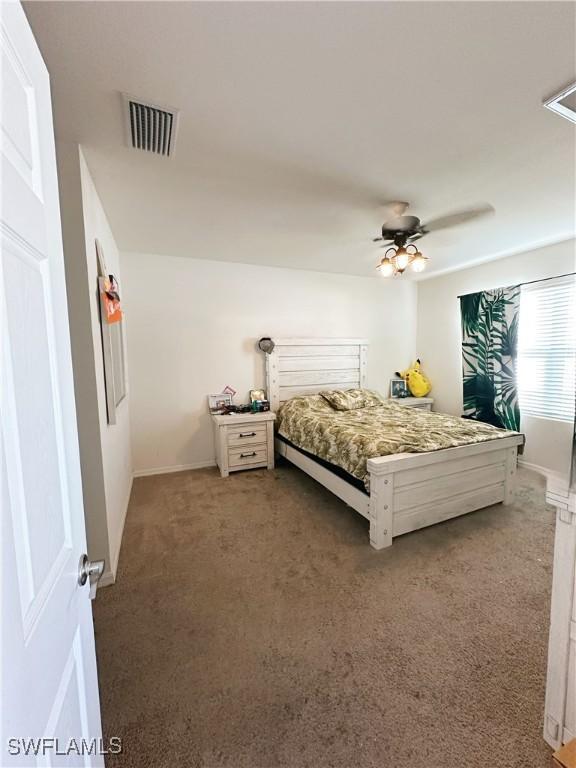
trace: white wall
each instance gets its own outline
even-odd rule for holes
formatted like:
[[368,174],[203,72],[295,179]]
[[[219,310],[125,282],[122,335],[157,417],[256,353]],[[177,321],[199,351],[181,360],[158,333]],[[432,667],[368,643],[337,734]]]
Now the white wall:
[[117,413],[117,423],[111,427],[107,424],[97,292],[97,268],[95,238],[101,242],[109,271],[117,276],[122,287],[118,250],[83,156],[77,144],[58,141],[57,152],[62,224],[78,427],[88,551],[90,559],[106,559],[106,569],[101,584],[112,583],[115,577],[124,522],[132,480],[129,408],[129,396],[120,403]]
[[[567,273],[574,270],[575,240],[565,242],[490,262],[471,268],[418,282],[417,349],[423,363],[423,369],[432,381],[436,409],[460,415],[462,411],[462,379],[461,340],[459,295]],[[527,437],[523,461],[563,475],[569,473],[572,427],[569,423],[526,416],[522,418],[522,429]]]
[[408,281],[387,282],[377,278],[367,278],[156,255],[122,253],[123,297],[130,330],[128,355],[131,384],[131,411],[133,462],[136,473],[206,465],[214,463],[212,429],[206,401],[207,394],[220,392],[228,383],[239,391],[235,402],[246,402],[250,388],[265,386],[264,355],[255,349],[260,336],[332,336],[367,337],[370,341],[367,385],[386,394],[391,376],[413,360],[416,328],[416,286]]
[[[132,483],[132,468],[130,422],[130,389],[129,376],[127,371],[127,395],[116,408],[116,423],[112,426],[107,424],[106,400],[97,293],[96,289],[98,276],[95,240],[98,239],[101,244],[108,273],[114,274],[119,284],[121,299],[123,284],[118,249],[84,157],[80,150],[80,163],[88,280],[89,289],[91,326],[93,343],[98,407],[99,425],[106,504],[106,511],[109,541],[109,568],[115,578],[123,529]],[[125,321],[124,338],[126,344],[129,330]]]

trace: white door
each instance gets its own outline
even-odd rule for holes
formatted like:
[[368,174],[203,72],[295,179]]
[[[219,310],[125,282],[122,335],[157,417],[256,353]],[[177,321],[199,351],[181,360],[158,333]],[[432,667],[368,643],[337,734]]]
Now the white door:
[[[78,585],[78,564],[86,546],[62,247],[52,117],[48,74],[20,3],[3,1],[0,5],[1,39],[1,169],[2,181],[0,215],[0,409],[1,425],[0,458],[2,618],[0,670],[0,766],[63,765],[102,766],[98,740],[101,736],[98,688],[89,583]],[[92,751],[92,755],[78,757],[78,751]]]

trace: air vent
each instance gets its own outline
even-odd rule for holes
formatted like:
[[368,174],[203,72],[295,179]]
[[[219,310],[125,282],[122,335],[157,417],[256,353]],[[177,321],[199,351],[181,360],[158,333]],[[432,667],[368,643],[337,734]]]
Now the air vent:
[[576,124],[576,83],[573,83],[562,91],[544,102],[543,106],[552,111]]
[[156,104],[145,103],[124,94],[127,130],[127,140],[130,147],[168,157],[174,154],[175,141],[178,118],[178,111],[168,107],[162,107]]

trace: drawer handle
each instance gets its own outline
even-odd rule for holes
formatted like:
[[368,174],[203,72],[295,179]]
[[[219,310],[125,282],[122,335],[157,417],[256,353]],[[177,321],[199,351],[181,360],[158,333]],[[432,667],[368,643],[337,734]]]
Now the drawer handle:
[[256,433],[254,432],[250,432],[252,433],[239,433],[239,437],[242,438],[247,437],[251,437],[256,436]]
[[257,455],[256,452],[252,452],[250,453],[242,453],[240,454],[240,458],[252,457]]

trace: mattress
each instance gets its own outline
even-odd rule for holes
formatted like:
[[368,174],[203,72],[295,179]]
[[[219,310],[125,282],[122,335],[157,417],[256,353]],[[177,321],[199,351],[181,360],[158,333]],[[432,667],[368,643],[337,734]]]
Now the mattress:
[[355,477],[338,465],[331,463],[295,445],[281,435],[277,434],[279,440],[326,469],[332,472],[339,477],[349,483],[362,492],[369,495],[369,490],[367,485],[361,480]]
[[277,412],[276,425],[278,435],[296,447],[343,470],[368,488],[367,460],[374,457],[404,453],[428,452],[504,438],[517,433],[498,428],[491,425],[446,414],[411,408],[380,399],[378,405],[350,410],[336,410],[320,395],[307,395],[293,398],[285,402]]

